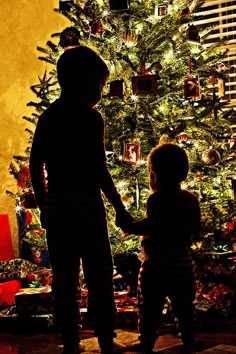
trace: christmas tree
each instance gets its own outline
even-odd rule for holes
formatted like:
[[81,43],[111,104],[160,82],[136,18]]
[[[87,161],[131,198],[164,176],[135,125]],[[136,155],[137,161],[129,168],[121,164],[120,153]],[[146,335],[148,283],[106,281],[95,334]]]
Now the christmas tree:
[[[160,143],[169,142],[178,144],[186,149],[190,159],[191,169],[185,187],[198,195],[201,204],[202,218],[201,243],[193,246],[198,250],[207,251],[212,250],[225,252],[232,249],[235,241],[236,151],[235,129],[236,125],[236,113],[225,98],[224,84],[230,69],[223,63],[228,51],[222,49],[222,40],[211,44],[208,38],[213,29],[212,25],[198,27],[193,24],[203,15],[198,15],[203,2],[184,0],[163,1],[151,0],[66,0],[58,2],[58,7],[54,10],[71,21],[71,26],[66,28],[60,33],[54,33],[44,47],[37,48],[40,53],[39,59],[48,63],[48,69],[31,88],[36,95],[36,102],[27,103],[35,108],[35,113],[30,117],[23,117],[31,126],[27,131],[29,137],[24,156],[13,156],[14,161],[10,166],[10,173],[17,179],[18,193],[6,192],[16,199],[20,230],[24,243],[46,251],[46,236],[40,225],[39,218],[39,211],[33,200],[33,193],[28,172],[28,160],[35,126],[39,115],[60,95],[60,88],[57,82],[56,71],[56,63],[62,52],[80,44],[87,45],[100,53],[110,68],[110,78],[98,107],[105,118],[107,159],[111,173],[127,207],[134,217],[139,218],[145,216],[145,203],[150,192],[149,188],[146,158],[151,148]],[[106,201],[109,231],[113,254],[138,254],[140,250],[139,237],[130,236],[124,239],[114,223],[114,215],[112,207]],[[31,216],[29,221],[24,222],[29,211]]]

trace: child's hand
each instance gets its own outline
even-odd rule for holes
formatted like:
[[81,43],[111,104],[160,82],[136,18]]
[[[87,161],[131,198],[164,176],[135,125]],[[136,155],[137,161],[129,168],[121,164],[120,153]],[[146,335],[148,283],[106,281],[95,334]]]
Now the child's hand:
[[133,221],[133,218],[131,214],[126,210],[121,210],[123,211],[116,211],[116,215],[115,222],[116,226],[121,228],[122,230],[125,229],[125,225],[128,224]]

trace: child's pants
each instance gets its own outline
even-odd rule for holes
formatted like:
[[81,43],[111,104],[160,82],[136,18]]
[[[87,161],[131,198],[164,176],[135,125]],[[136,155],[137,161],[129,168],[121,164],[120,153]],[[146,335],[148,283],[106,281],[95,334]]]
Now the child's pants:
[[180,267],[181,270],[178,275],[178,267],[175,267],[174,273],[170,268],[161,266],[150,260],[145,260],[140,269],[138,283],[139,324],[140,340],[148,350],[153,349],[155,342],[158,337],[158,331],[161,321],[163,309],[166,301],[167,295],[171,301],[173,313],[178,318],[179,328],[183,341],[186,345],[194,343],[193,321],[194,317],[194,310],[193,301],[195,298],[195,286],[194,275],[192,266]]
[[55,318],[56,324],[62,336],[64,347],[69,348],[75,348],[78,344],[80,340],[79,336],[80,312],[79,304],[80,286],[79,282],[80,262],[82,258],[83,271],[88,290],[88,313],[94,324],[94,328],[97,336],[100,338],[106,337],[108,341],[113,338],[115,322],[115,313],[116,309],[114,300],[112,274],[113,276],[113,264],[107,228],[105,211],[101,197],[94,198],[87,195],[83,198],[73,192],[73,195],[62,195],[58,196],[50,195],[48,202],[47,238],[50,260],[53,273],[53,278],[52,289],[55,300]]

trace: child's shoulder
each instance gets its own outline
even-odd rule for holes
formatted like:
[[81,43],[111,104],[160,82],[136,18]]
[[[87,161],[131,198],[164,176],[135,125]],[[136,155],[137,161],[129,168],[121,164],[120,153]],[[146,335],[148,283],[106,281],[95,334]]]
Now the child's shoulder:
[[197,202],[198,202],[198,197],[194,192],[184,189],[182,189],[181,192],[184,197],[185,198],[190,201]]

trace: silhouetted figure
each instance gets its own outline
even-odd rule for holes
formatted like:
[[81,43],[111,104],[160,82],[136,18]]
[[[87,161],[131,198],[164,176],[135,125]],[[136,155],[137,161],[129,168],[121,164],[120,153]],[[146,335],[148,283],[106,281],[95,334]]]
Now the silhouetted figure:
[[191,243],[199,236],[200,226],[200,210],[198,198],[192,193],[181,188],[181,182],[187,178],[189,167],[188,157],[185,150],[174,144],[166,143],[152,149],[148,157],[148,163],[150,183],[150,187],[153,193],[149,197],[147,203],[147,216],[140,220],[133,221],[122,228],[125,232],[131,234],[143,235],[141,243],[144,255],[144,259],[141,265],[138,278],[138,296],[140,341],[133,348],[147,353],[151,353],[158,335],[157,331],[160,325],[162,314],[167,295],[170,300],[174,315],[178,318],[180,330],[185,349],[188,353],[195,348],[193,328],[195,289],[194,264],[191,253]]
[[[60,57],[57,64],[58,81],[61,87],[61,94],[39,118],[35,132],[30,157],[30,172],[34,191],[41,213],[41,222],[46,231],[50,261],[53,273],[52,289],[55,300],[55,320],[62,337],[64,348],[64,354],[75,354],[83,350],[79,333],[80,313],[78,292],[80,288],[79,277],[81,259],[85,279],[88,290],[88,313],[94,324],[95,333],[103,354],[112,354],[114,343],[115,314],[116,310],[114,299],[112,278],[113,274],[113,261],[110,247],[105,209],[101,193],[102,191],[115,210],[117,226],[131,218],[130,214],[125,209],[107,166],[104,141],[104,120],[95,105],[100,101],[102,91],[109,75],[108,67],[100,56],[91,49],[85,46],[78,46],[66,50]],[[85,144],[85,138],[89,143]],[[45,180],[44,170],[47,176]]]

